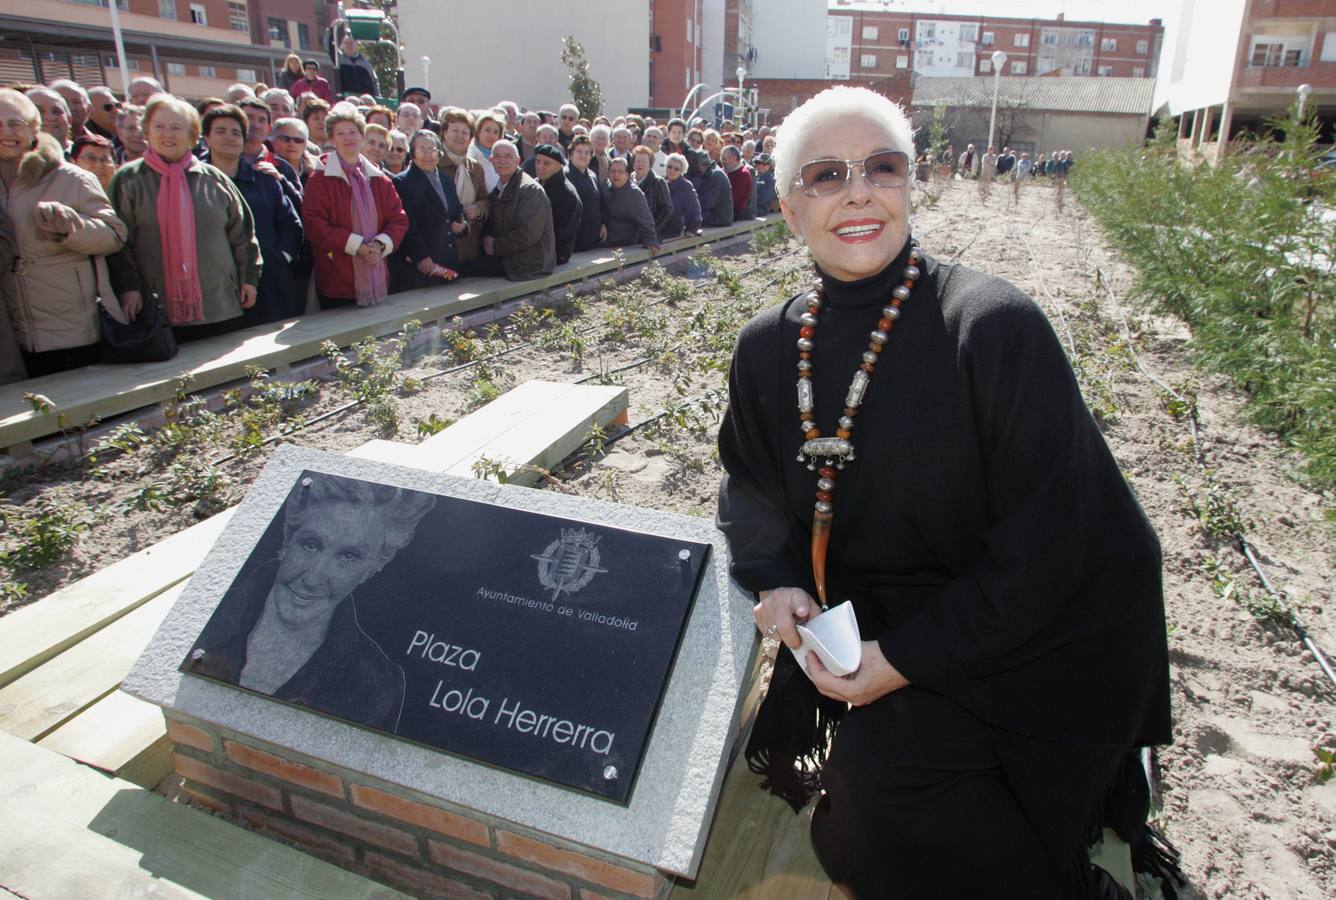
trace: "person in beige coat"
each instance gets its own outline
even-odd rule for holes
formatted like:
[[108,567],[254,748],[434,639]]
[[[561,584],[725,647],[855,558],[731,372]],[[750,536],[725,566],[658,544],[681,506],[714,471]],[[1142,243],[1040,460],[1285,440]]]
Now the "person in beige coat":
[[0,235],[8,262],[0,276],[0,293],[30,378],[97,362],[100,331],[96,306],[99,279],[105,283],[105,266],[100,258],[118,250],[124,242],[127,228],[112,208],[95,175],[64,161],[62,148],[50,135],[37,132],[38,115],[33,105],[15,91],[0,90],[0,202],[9,224]]
[[477,259],[481,252],[482,225],[489,212],[488,190],[485,185],[485,173],[477,161],[467,154],[474,134],[474,124],[471,116],[462,108],[449,107],[441,111],[440,120],[444,153],[437,167],[441,176],[453,180],[469,227],[468,232],[456,242],[460,264]]

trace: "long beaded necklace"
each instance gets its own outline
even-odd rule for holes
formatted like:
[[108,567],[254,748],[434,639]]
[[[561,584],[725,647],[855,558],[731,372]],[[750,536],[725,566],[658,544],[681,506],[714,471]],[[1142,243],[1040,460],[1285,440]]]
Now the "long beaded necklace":
[[870,341],[852,378],[834,437],[823,437],[815,421],[812,355],[820,312],[824,305],[824,291],[819,287],[806,295],[807,311],[800,316],[801,325],[797,342],[799,354],[797,392],[800,426],[806,438],[797,456],[797,461],[818,472],[811,547],[813,573],[819,601],[823,609],[827,608],[826,574],[826,558],[834,510],[834,492],[839,471],[856,458],[852,437],[854,425],[880,354],[888,341],[890,333],[901,314],[900,307],[910,296],[921,273],[918,265],[922,257],[919,247],[912,247],[903,274],[903,282],[894,288],[890,303],[881,309],[881,317],[870,334]]

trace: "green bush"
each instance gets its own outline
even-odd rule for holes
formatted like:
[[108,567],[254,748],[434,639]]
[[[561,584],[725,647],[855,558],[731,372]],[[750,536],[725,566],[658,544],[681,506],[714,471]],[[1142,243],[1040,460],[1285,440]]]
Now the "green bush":
[[1217,166],[1188,164],[1178,158],[1172,122],[1163,121],[1148,146],[1093,153],[1072,171],[1071,183],[1082,203],[1102,225],[1111,244],[1137,271],[1133,298],[1183,320],[1191,328],[1196,364],[1225,376],[1250,396],[1249,414],[1256,423],[1278,434],[1304,454],[1307,474],[1318,487],[1336,486],[1336,278],[1325,270],[1332,265],[1336,177],[1315,174],[1318,154],[1316,119],[1291,118],[1269,124],[1269,132],[1237,142]]

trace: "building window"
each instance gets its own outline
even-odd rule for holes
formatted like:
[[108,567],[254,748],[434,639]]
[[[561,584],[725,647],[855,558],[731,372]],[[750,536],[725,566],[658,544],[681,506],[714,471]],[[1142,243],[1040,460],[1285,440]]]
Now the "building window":
[[1041,32],[1041,45],[1046,46],[1057,46],[1057,33],[1055,29],[1044,28]]
[[861,31],[862,40],[867,41],[877,41],[879,37],[879,26],[864,26]]
[[1132,77],[1145,77],[1145,68],[1138,66],[1132,68]]
[[908,28],[900,28],[898,31],[898,40],[902,45],[908,43],[910,33]]
[[1098,66],[1097,75],[1101,77],[1107,77],[1112,76],[1113,71],[1112,66],[1106,65]]
[[217,78],[215,66],[210,65],[200,65],[198,68],[198,75],[202,78]]
[[271,44],[277,43],[285,47],[289,47],[290,43],[287,31],[287,24],[285,20],[272,17],[268,19],[268,37]]
[[920,51],[915,54],[914,68],[920,70],[928,68],[933,65],[933,55],[932,51]]
[[908,55],[898,55],[896,61],[896,69],[907,69],[909,65],[909,59]]
[[159,16],[163,19],[176,20],[178,16],[176,0],[159,0]]
[[1336,32],[1326,32],[1325,35],[1320,56],[1320,61],[1325,62],[1336,62]]
[[982,36],[982,44],[985,46],[993,46],[995,39],[994,32],[985,31]]
[[1014,35],[1013,42],[1013,46],[1019,48],[1029,48],[1030,36],[1028,33],[1018,33]]
[[688,17],[686,25],[686,30],[687,34],[686,39],[689,44],[694,44],[694,23],[692,19]]
[[[115,56],[108,56],[104,58],[104,66],[108,68],[118,68],[118,58]],[[132,71],[138,71],[140,67],[138,61],[132,58],[127,60],[127,70]],[[21,55],[27,51],[20,51]],[[25,55],[20,58],[28,58]]]
[[935,39],[935,22],[920,22],[918,30],[920,40],[931,40]]
[[959,40],[962,41],[974,42],[978,40],[978,25],[972,23],[959,25]]
[[1037,74],[1043,74],[1056,70],[1056,65],[1055,58],[1050,56],[1039,56],[1037,64]]
[[208,26],[207,15],[207,11],[203,5],[195,3],[190,3],[190,21],[194,24],[204,26]]
[[987,58],[981,58],[979,61],[979,72],[982,74],[988,74],[992,72],[992,66],[991,59]]
[[[82,3],[88,5],[97,5],[105,8],[109,7],[108,0],[74,0],[74,2]],[[128,11],[128,0],[117,0],[118,9],[124,11]]]
[[957,60],[956,67],[973,71],[974,54],[969,51],[960,51],[957,55]]
[[175,76],[186,76],[186,65],[179,63],[168,62],[166,65],[167,74]]
[[860,66],[863,68],[868,68],[875,69],[877,66],[877,58],[875,54],[862,54],[860,58]]
[[1084,48],[1092,48],[1094,44],[1095,31],[1091,30],[1083,30],[1078,32],[1076,46]]
[[253,84],[258,82],[258,77],[255,69],[245,68],[238,68],[236,71],[238,82]]
[[1117,47],[1117,42],[1115,38],[1102,38],[1100,48],[1102,52],[1116,51]]
[[1073,73],[1077,75],[1089,75],[1091,72],[1091,59],[1083,57],[1073,61]]
[[309,26],[305,23],[297,23],[299,49],[306,50],[311,49],[311,44]]
[[1253,47],[1250,65],[1254,66],[1275,67],[1293,67],[1302,65],[1302,51],[1296,48],[1291,50],[1283,43],[1255,43]]
[[1136,44],[1136,52],[1140,55],[1146,55],[1149,50],[1149,42],[1146,40],[1138,40]]
[[1023,75],[1027,74],[1027,61],[1014,61],[1011,65],[1011,73],[1014,75]]
[[228,4],[229,22],[230,29],[235,31],[249,33],[250,29],[248,9],[245,0],[229,0]]

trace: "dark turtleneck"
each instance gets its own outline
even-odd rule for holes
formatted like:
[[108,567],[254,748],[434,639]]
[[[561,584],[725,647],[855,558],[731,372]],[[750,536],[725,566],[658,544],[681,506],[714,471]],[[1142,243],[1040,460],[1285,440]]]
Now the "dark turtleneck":
[[891,292],[902,280],[902,275],[913,243],[912,238],[907,238],[905,244],[896,257],[875,275],[855,281],[841,281],[828,274],[817,265],[817,273],[825,293],[827,307],[831,309],[848,310],[878,308],[886,305],[891,300]]

